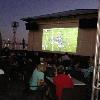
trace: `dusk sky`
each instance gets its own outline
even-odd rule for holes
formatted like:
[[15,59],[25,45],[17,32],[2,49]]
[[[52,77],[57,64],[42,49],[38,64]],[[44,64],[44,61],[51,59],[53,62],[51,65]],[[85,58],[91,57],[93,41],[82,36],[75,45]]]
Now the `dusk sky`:
[[26,41],[27,39],[28,31],[25,30],[25,22],[19,19],[23,18],[36,16],[48,14],[60,12],[65,11],[77,9],[98,9],[99,1],[100,0],[0,0],[0,31],[3,39],[8,39],[8,37],[11,41],[12,37],[12,29],[11,25],[13,21],[15,21],[19,22],[19,26],[17,30],[17,34],[16,36],[18,40],[22,40],[24,37]]

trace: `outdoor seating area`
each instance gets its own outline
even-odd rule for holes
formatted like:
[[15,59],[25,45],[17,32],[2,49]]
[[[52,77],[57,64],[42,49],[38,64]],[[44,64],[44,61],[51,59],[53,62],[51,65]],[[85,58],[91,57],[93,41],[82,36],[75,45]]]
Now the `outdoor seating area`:
[[[1,69],[5,72],[2,74],[0,74],[0,96],[1,100],[35,100],[35,98],[37,98],[40,100],[42,100],[42,97],[39,96],[39,94],[38,92],[35,96],[34,94],[33,91],[30,90],[29,82],[32,75],[37,65],[41,63],[45,63],[47,66],[46,65],[45,78],[46,86],[50,88],[50,90],[48,93],[48,95],[44,94],[43,99],[47,100],[56,99],[55,90],[55,85],[52,83],[51,78],[54,77],[55,69],[54,68],[55,64],[56,66],[63,65],[66,75],[70,74],[72,78],[74,84],[74,88],[72,89],[68,89],[65,93],[66,89],[62,91],[64,91],[62,94],[62,100],[66,100],[67,96],[68,95],[71,97],[69,93],[68,91],[73,91],[73,92],[71,92],[73,96],[73,93],[76,92],[75,94],[79,95],[79,94],[82,90],[82,94],[80,94],[80,98],[82,98],[77,100],[84,100],[83,97],[85,97],[85,100],[90,100],[91,96],[92,84],[92,71],[89,71],[88,68],[90,67],[89,65],[89,61],[90,57],[86,56],[88,57],[83,56],[68,54],[70,60],[65,60],[69,63],[64,63],[61,58],[65,55],[63,54],[46,52],[32,51],[34,52],[24,51],[12,51],[8,49],[9,50],[5,52],[3,49],[3,51],[1,51],[6,53],[2,53],[0,57],[0,69]],[[83,70],[83,69],[87,69],[88,71],[90,73],[85,73],[88,72]],[[79,64],[81,65],[77,66],[75,65]],[[74,98],[72,99],[68,99],[70,100],[74,100]],[[78,89],[76,88],[77,86],[78,88]],[[84,89],[84,90],[82,89],[83,87]],[[74,91],[73,90],[75,89],[75,91]],[[68,92],[68,94],[66,93]],[[41,97],[39,98],[37,97]],[[85,76],[86,75],[88,76]]]

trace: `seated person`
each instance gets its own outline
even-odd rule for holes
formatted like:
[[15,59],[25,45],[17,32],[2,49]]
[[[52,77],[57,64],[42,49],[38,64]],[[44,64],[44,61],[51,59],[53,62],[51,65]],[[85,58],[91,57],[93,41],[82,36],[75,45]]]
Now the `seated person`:
[[70,66],[71,59],[68,54],[69,53],[65,53],[61,58],[63,66],[65,67]]
[[35,69],[33,72],[32,76],[29,82],[30,88],[30,90],[37,90],[38,86],[44,85],[44,69],[45,65],[43,64],[39,64]]
[[81,70],[82,68],[80,67],[82,67],[80,62],[75,62],[75,63],[71,68],[70,72],[71,76],[72,76],[78,80],[82,81],[83,83],[84,79],[84,76]]
[[29,92],[33,92],[32,93],[36,98],[36,99],[40,100],[44,100],[44,97],[46,93],[46,85],[44,81],[44,73],[46,69],[46,68],[44,63],[42,63],[38,65],[35,69],[32,74],[32,76],[29,82],[30,89],[31,91]]
[[47,68],[46,69],[45,75],[49,77],[53,77],[54,76],[55,68],[56,65],[54,64],[48,64]]
[[87,78],[89,78],[91,73],[93,73],[94,65],[94,61],[93,57],[90,57],[88,64],[89,62],[88,66],[89,64],[88,68],[82,68],[82,72],[84,73],[84,77]]
[[63,89],[66,88],[73,88],[73,82],[70,76],[69,75],[65,75],[64,71],[64,67],[61,65],[57,67],[57,71],[54,78],[53,77],[53,82],[56,88],[56,95],[58,99],[59,100],[60,100],[62,93]]
[[3,69],[0,69],[0,75],[1,75],[5,74]]

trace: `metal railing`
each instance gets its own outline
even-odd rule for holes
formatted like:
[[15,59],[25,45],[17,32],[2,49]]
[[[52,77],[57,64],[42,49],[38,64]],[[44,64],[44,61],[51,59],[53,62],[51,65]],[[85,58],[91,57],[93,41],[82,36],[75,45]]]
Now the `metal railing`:
[[[100,98],[99,94],[100,96],[100,6],[99,4],[98,15],[97,28],[96,40],[95,53],[94,67],[93,77],[93,81],[92,88],[91,100],[99,100]],[[99,0],[99,1],[100,1],[100,0]]]

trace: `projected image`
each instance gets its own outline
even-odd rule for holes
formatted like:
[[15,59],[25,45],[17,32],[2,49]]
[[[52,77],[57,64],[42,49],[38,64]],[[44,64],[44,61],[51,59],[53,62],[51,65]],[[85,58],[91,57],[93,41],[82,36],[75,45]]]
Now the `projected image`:
[[42,45],[42,50],[57,51],[67,52],[71,52],[75,53],[76,52],[77,42],[78,32],[78,28],[76,27],[72,27],[70,28],[58,28],[44,29],[43,30]]

